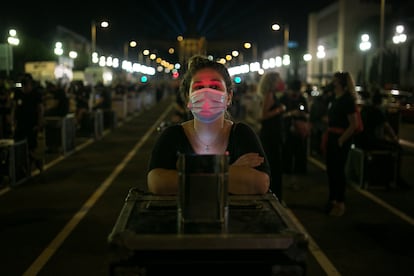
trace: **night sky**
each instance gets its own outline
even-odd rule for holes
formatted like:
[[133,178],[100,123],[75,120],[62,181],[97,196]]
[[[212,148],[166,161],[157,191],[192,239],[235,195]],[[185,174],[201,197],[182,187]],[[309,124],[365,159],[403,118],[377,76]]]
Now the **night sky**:
[[255,0],[249,6],[238,0],[188,0],[112,1],[109,5],[100,0],[97,5],[89,1],[69,1],[71,2],[58,1],[55,6],[37,1],[8,3],[9,9],[0,9],[1,22],[0,31],[6,32],[8,28],[13,27],[22,32],[47,38],[48,33],[58,24],[90,39],[90,25],[92,20],[99,21],[104,18],[111,23],[110,29],[97,32],[97,43],[123,44],[127,40],[169,40],[174,41],[178,35],[197,37],[204,36],[209,41],[223,40],[228,41],[254,41],[261,47],[267,47],[276,41],[283,39],[283,35],[273,32],[270,27],[274,23],[289,24],[291,39],[296,40],[300,43],[306,43],[307,21],[307,14],[312,11],[317,11],[335,1],[330,0],[308,1],[281,1]]
[[[0,32],[6,38],[8,29],[13,27],[23,34],[49,40],[55,31],[56,26],[60,25],[90,40],[90,28],[92,20],[99,21],[104,19],[110,22],[110,29],[97,31],[97,45],[109,45],[112,49],[122,51],[123,44],[127,41],[131,40],[151,42],[162,41],[174,41],[179,34],[185,37],[205,37],[209,42],[220,41],[253,41],[258,47],[259,51],[267,49],[279,43],[283,44],[283,32],[277,33],[271,30],[272,23],[289,24],[290,28],[290,40],[298,43],[300,47],[306,48],[307,38],[307,26],[308,14],[335,2],[334,0],[298,1],[253,0],[251,4],[247,5],[241,0],[187,0],[113,1],[106,5],[104,1],[95,2],[74,0],[69,2],[59,1],[53,6],[47,1],[14,2],[8,3],[0,9]],[[392,2],[408,2],[404,0],[393,0]]]

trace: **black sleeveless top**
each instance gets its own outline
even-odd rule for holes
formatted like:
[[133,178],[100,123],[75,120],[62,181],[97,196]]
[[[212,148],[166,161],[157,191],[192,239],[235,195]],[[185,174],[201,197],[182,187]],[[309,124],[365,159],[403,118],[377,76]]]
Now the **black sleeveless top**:
[[[184,129],[181,125],[172,125],[161,132],[153,148],[148,165],[148,171],[149,171],[155,168],[177,169],[177,163],[179,153],[190,154],[194,154],[195,152],[185,134]],[[265,161],[255,169],[268,173],[270,177],[269,165],[259,138],[255,132],[247,124],[240,122],[232,124],[227,148],[226,150],[229,154],[229,163],[230,165],[236,161],[241,155],[252,152],[259,153],[259,155],[265,157]]]

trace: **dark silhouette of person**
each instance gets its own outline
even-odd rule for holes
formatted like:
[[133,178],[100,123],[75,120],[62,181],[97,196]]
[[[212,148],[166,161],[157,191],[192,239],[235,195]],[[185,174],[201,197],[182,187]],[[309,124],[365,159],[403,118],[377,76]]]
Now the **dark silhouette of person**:
[[283,205],[283,172],[282,151],[284,135],[283,118],[283,114],[287,108],[280,100],[280,99],[284,93],[285,86],[279,72],[269,71],[260,78],[258,85],[258,91],[262,96],[263,100],[263,104],[260,136],[262,144],[268,158],[271,171],[271,176],[270,189],[277,197]]
[[328,107],[329,103],[332,99],[332,96],[334,96],[333,87],[332,85],[327,85],[322,88],[322,94],[319,96],[313,97],[310,107],[309,117],[309,121],[311,125],[310,141],[311,155],[318,155],[322,157],[323,153],[321,149],[322,137],[326,130],[328,126],[327,119]]
[[345,212],[345,207],[347,180],[345,172],[346,163],[351,146],[353,142],[354,133],[358,126],[356,95],[354,80],[349,72],[338,72],[334,74],[332,83],[334,87],[335,98],[330,102],[328,112],[328,123],[326,149],[326,170],[328,178],[328,213],[332,216],[342,216]]
[[69,99],[66,93],[64,86],[61,84],[56,84],[49,82],[48,81],[46,88],[46,92],[51,95],[51,96],[54,100],[56,104],[52,107],[49,109],[45,110],[45,116],[52,116],[65,117],[69,112]]
[[283,150],[283,154],[284,172],[288,174],[306,174],[307,170],[307,141],[309,133],[309,127],[308,120],[309,114],[308,101],[301,92],[302,84],[300,80],[293,80],[288,85],[287,93],[282,96],[281,101],[286,107],[286,110],[284,114],[284,131],[285,135]]
[[[401,160],[403,149],[399,143],[399,139],[393,128],[389,122],[382,104],[383,102],[383,98],[379,90],[373,92],[370,104],[365,104],[361,110],[361,116],[364,126],[364,130],[359,134],[357,136],[355,140],[357,146],[365,150],[383,150],[388,151],[391,153],[395,153],[396,157],[394,161],[397,167],[396,172],[397,174],[395,178],[397,185],[402,188],[410,188],[410,186],[401,176]],[[387,170],[391,170],[391,168],[386,168]],[[382,180],[386,180],[385,176]]]
[[33,164],[40,170],[42,169],[42,160],[35,157],[35,151],[38,146],[38,133],[43,130],[44,124],[44,110],[42,96],[42,89],[39,83],[34,80],[30,74],[25,74],[21,80],[22,87],[15,90],[13,99],[14,103],[14,122],[15,126],[14,133],[14,140],[19,141],[26,140],[28,146],[30,163]]

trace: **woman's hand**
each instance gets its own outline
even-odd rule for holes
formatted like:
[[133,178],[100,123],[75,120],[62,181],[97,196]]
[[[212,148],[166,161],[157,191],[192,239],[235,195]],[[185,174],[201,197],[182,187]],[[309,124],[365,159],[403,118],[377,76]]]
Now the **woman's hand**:
[[264,157],[261,156],[257,153],[252,153],[254,152],[250,153],[247,153],[239,157],[232,165],[233,166],[244,166],[254,168],[260,165],[264,162]]

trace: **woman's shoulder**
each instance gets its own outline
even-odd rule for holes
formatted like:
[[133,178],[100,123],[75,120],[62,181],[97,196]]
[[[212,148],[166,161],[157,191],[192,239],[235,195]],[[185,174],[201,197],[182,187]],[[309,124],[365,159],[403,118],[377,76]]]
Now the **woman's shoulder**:
[[174,136],[180,135],[180,134],[184,133],[184,130],[182,125],[180,124],[173,124],[165,127],[161,132],[163,135]]
[[232,131],[238,134],[238,135],[254,132],[254,131],[247,123],[243,122],[234,122],[232,126]]
[[356,104],[356,99],[353,94],[349,93],[344,93],[343,97],[342,97],[345,101],[352,102]]

